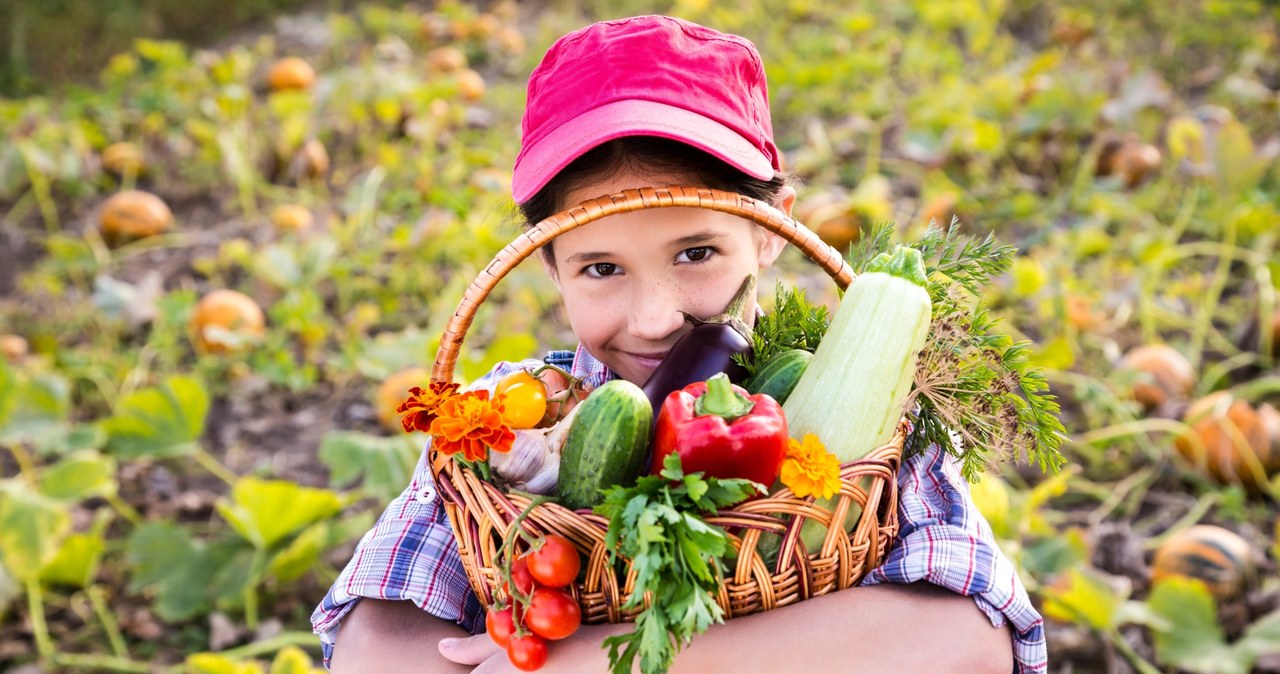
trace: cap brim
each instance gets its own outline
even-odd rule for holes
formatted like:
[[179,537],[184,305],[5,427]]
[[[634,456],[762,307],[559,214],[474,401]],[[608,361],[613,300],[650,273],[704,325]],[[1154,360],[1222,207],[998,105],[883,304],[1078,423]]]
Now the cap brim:
[[775,176],[771,158],[732,129],[702,115],[667,104],[642,100],[622,100],[595,108],[569,121],[534,143],[524,147],[516,161],[512,187],[514,201],[523,203],[533,196],[556,174],[578,157],[606,141],[625,136],[658,136],[683,142],[707,152],[757,179],[767,180]]

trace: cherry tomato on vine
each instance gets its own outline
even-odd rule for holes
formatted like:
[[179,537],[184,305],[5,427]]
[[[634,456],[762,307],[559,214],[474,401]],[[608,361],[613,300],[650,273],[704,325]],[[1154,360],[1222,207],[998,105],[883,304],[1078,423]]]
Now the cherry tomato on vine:
[[524,614],[525,624],[534,633],[549,640],[565,639],[576,631],[581,621],[581,612],[577,602],[567,593],[558,589],[540,587],[534,591],[528,607]]
[[577,577],[581,564],[579,555],[570,540],[556,533],[545,537],[541,546],[528,554],[528,570],[535,580],[543,586],[559,588],[571,584]]
[[507,644],[507,650],[509,661],[517,668],[523,671],[534,671],[542,667],[547,659],[547,648],[546,641],[535,634],[527,634],[522,636],[512,635]]
[[486,616],[486,631],[494,642],[505,649],[511,636],[515,632],[514,605],[500,610],[490,609]]
[[[522,555],[513,562],[511,568],[511,576],[515,586],[523,595],[529,595],[534,591],[536,584],[534,577],[530,574],[528,563],[528,555]],[[503,586],[504,591],[509,596],[513,596],[511,589],[504,581]]]
[[534,378],[528,371],[520,370],[502,377],[495,390],[495,397],[502,400],[504,421],[514,429],[527,429],[536,427],[545,417],[547,406],[547,387],[541,380]]

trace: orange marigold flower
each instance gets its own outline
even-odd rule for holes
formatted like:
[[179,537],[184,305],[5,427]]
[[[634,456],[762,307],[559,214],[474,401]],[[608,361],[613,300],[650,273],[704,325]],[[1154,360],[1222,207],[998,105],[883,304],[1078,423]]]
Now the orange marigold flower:
[[503,407],[500,401],[491,400],[488,390],[476,390],[448,398],[436,410],[436,419],[431,423],[429,431],[433,436],[436,449],[446,454],[462,453],[467,460],[480,461],[486,459],[488,449],[500,452],[509,452],[516,436],[502,418]]
[[781,469],[780,481],[798,497],[805,497],[815,495],[821,498],[830,498],[840,491],[840,465],[837,457],[826,449],[823,443],[814,434],[806,434],[802,441],[789,439],[787,454]]
[[396,408],[396,413],[404,415],[401,420],[405,432],[421,431],[428,432],[432,423],[437,418],[437,410],[443,402],[456,395],[459,387],[457,383],[432,382],[427,390],[417,387],[412,387],[409,391],[410,397]]

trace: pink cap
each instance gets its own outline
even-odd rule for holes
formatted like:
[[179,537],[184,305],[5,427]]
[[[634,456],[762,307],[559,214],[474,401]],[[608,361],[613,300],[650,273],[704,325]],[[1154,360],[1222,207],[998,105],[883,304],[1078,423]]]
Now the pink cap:
[[565,166],[599,144],[623,136],[650,135],[678,140],[708,152],[756,179],[771,179],[781,163],[773,138],[765,74],[759,54],[750,41],[673,17],[641,16],[593,24],[560,38],[549,50],[530,76],[526,108],[522,123],[522,146],[515,163],[512,190],[517,204],[528,200]]

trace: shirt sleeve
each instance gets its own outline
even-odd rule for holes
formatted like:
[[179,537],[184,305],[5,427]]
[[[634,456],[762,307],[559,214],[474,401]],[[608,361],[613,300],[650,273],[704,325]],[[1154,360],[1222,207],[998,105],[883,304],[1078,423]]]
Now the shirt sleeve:
[[994,626],[1011,625],[1013,636],[1014,672],[1018,674],[1040,674],[1047,671],[1047,651],[1042,618],[1033,606],[1013,564],[999,549],[989,525],[974,504],[954,458],[935,444],[905,461],[898,475],[899,497],[898,511],[900,528],[898,538],[881,565],[871,571],[863,581],[863,585],[886,583],[906,584],[925,581],[973,598]]
[[[325,668],[329,665],[341,621],[361,598],[412,601],[425,611],[442,619],[455,622],[473,634],[484,629],[483,608],[470,587],[447,516],[439,501],[428,460],[429,443],[420,457],[409,485],[386,509],[357,545],[352,557],[311,616],[312,629],[321,639]],[[542,361],[501,362],[468,389],[493,388],[502,376],[519,368],[539,365]]]

